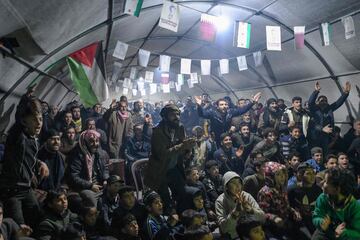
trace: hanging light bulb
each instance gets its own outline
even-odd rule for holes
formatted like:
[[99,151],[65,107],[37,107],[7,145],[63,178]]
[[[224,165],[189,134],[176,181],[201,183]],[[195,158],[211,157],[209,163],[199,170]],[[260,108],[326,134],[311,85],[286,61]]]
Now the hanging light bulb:
[[223,16],[217,16],[218,20],[216,26],[218,32],[222,32],[226,31],[229,27],[230,25],[230,21],[227,17]]

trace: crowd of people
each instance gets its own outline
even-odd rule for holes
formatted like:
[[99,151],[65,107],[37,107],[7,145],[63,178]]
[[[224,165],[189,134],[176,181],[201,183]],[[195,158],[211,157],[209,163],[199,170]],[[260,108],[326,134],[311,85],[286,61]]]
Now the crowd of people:
[[[162,240],[182,240],[237,239],[246,240],[287,239],[291,240],[322,239],[360,239],[360,161],[360,119],[354,119],[348,132],[344,133],[335,125],[334,113],[346,100],[352,87],[347,82],[337,102],[329,103],[325,95],[320,95],[321,87],[318,81],[305,103],[299,95],[291,98],[291,106],[286,106],[283,99],[269,98],[262,104],[261,93],[257,93],[251,99],[239,98],[235,104],[228,96],[212,102],[208,95],[189,97],[182,101],[159,102],[152,104],[139,100],[130,104],[125,96],[113,101],[107,109],[99,103],[90,108],[83,107],[79,102],[73,101],[61,110],[36,98],[32,88],[22,97],[16,109],[15,122],[8,132],[1,163],[0,186],[0,239],[73,240],[77,239]],[[140,194],[136,194],[131,168],[139,159],[145,159],[146,166],[139,176],[144,182]],[[125,159],[124,172],[110,171],[111,159]]]

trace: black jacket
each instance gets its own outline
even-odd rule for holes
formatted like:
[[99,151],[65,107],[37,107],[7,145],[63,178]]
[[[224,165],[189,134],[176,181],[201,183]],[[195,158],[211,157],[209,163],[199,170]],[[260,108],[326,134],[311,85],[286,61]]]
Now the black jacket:
[[[84,153],[83,153],[80,148],[78,143],[77,145],[69,154],[68,158],[67,181],[70,187],[75,190],[79,191],[87,189],[91,189],[94,182],[89,178],[88,170]],[[109,172],[108,168],[105,163],[107,162],[108,158],[108,154],[99,148],[95,154],[93,166],[93,178],[95,172],[96,184],[102,185],[105,180],[109,177]]]
[[3,172],[1,176],[1,188],[14,187],[21,187],[30,188],[32,182],[35,178],[37,173],[39,172],[40,162],[37,158],[39,143],[37,139],[27,136],[23,131],[20,125],[15,124],[10,130],[5,146],[3,169]]
[[46,209],[45,217],[44,217],[43,221],[39,224],[36,235],[38,240],[56,240],[60,239],[60,235],[62,230],[63,230],[70,224],[79,221],[77,215],[73,213],[69,210],[66,210],[62,215],[54,213],[54,212],[49,209]]

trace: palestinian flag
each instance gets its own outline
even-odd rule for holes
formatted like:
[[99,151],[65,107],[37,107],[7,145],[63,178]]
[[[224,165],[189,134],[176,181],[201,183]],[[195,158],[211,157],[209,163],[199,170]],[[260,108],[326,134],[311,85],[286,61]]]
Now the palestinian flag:
[[81,100],[85,107],[91,107],[95,104],[104,101],[109,98],[109,92],[108,87],[105,81],[105,70],[104,63],[102,46],[101,42],[97,42],[92,44],[77,51],[71,54],[67,57],[67,61],[70,71],[70,76],[76,89],[80,96],[80,100]]

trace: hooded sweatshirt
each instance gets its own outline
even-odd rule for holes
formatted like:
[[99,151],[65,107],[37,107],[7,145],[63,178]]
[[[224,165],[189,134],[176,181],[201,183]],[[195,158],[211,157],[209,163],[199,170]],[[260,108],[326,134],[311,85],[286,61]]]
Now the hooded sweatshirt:
[[[250,214],[248,213],[241,213],[239,217],[235,218],[232,214],[236,207],[237,204],[230,196],[227,191],[227,185],[231,180],[235,178],[239,178],[242,183],[242,178],[235,172],[230,171],[225,173],[223,177],[224,189],[224,193],[219,196],[216,201],[215,205],[215,209],[218,221],[218,225],[220,226],[220,232],[224,235],[229,235],[233,240],[239,236],[236,232],[236,226],[238,218],[243,214]],[[255,200],[248,192],[242,191],[242,196],[243,194],[245,200],[250,204],[253,209],[253,214],[257,219],[262,220],[265,218],[265,215]]]

